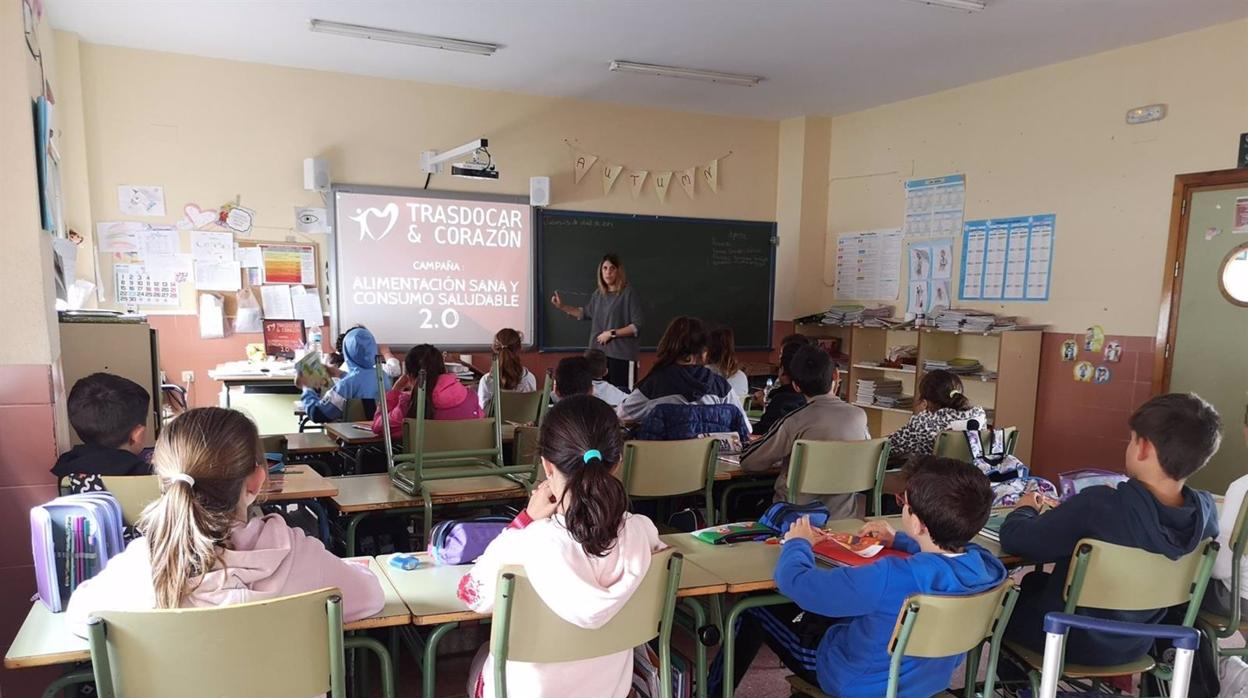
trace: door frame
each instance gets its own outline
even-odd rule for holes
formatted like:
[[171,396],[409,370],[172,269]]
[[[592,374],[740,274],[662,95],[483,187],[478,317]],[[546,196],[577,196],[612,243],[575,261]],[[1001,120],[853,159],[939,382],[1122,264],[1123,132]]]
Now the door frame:
[[1248,168],[1241,168],[1179,175],[1175,176],[1167,251],[1163,271],[1162,293],[1154,355],[1154,375],[1152,389],[1154,395],[1168,392],[1173,359],[1173,353],[1185,266],[1188,221],[1192,194],[1197,190],[1217,190],[1248,186]]

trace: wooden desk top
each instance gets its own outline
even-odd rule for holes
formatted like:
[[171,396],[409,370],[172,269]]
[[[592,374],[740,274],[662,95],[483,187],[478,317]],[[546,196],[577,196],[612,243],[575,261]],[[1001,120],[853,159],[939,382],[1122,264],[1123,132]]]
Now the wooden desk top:
[[325,434],[345,445],[352,446],[382,443],[383,437],[372,432],[371,422],[335,422],[325,424]]
[[284,435],[287,440],[287,450],[289,454],[297,456],[337,452],[340,448],[339,443],[333,438],[322,432],[304,432]]
[[765,471],[757,472],[748,472],[743,470],[740,465],[739,461],[732,461],[721,459],[717,461],[715,479],[717,481],[726,481],[749,477],[762,479],[779,476],[780,468],[773,468]]
[[325,478],[307,465],[292,465],[277,479],[270,479],[265,492],[265,501],[269,503],[333,497],[338,494],[338,486],[329,478]]
[[337,487],[337,493],[332,499],[335,508],[342,513],[352,513],[418,507],[422,506],[422,500],[406,493],[393,486],[388,473],[334,477],[326,479]]
[[[91,657],[87,640],[74,634],[66,621],[66,613],[51,613],[41,602],[35,601],[5,657],[4,664],[6,669],[25,668],[88,661]],[[355,630],[406,625],[412,621],[409,610],[395,587],[383,572],[383,568],[374,557],[356,558],[368,561],[368,566],[380,580],[385,596],[385,604],[379,614],[344,625],[345,630]]]
[[[387,564],[393,555],[379,556],[377,560],[383,572],[390,580],[411,611],[413,624],[419,626],[439,625],[446,623],[482,620],[491,617],[468,610],[457,596],[458,585],[462,577],[471,569],[472,565],[437,566],[429,553],[420,553],[421,566],[415,570],[401,570]],[[678,597],[688,597],[712,595],[724,592],[728,586],[710,572],[686,559],[683,565]]]
[[228,383],[289,383],[293,388],[295,375],[294,371],[282,372],[256,373],[236,373],[214,370],[208,370],[209,377],[216,381]]
[[781,545],[758,542],[746,542],[727,545],[712,545],[694,538],[692,534],[682,533],[660,536],[663,542],[677,549],[684,555],[686,564],[692,562],[695,566],[724,581],[727,593],[741,593],[774,589],[773,571],[780,554]]

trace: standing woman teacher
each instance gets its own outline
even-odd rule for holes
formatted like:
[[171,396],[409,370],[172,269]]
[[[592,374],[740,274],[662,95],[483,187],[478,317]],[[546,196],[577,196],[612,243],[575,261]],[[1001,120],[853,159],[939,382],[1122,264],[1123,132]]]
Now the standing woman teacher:
[[626,391],[630,390],[630,367],[639,360],[638,332],[643,320],[639,296],[628,283],[624,269],[617,254],[605,254],[598,269],[597,288],[586,305],[579,307],[562,303],[557,291],[550,300],[558,309],[579,320],[591,321],[589,348],[599,348],[606,354],[608,365],[607,381]]

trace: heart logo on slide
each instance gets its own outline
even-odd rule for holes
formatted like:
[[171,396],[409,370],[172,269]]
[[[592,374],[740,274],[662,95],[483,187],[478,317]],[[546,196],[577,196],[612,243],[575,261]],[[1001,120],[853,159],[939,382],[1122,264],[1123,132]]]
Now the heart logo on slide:
[[[391,202],[381,209],[374,208],[356,209],[356,215],[348,217],[360,225],[360,241],[366,238],[378,241],[384,239],[391,231],[397,222],[399,212],[397,203]],[[385,230],[375,234],[369,220],[370,215],[385,220]]]
[[192,228],[200,228],[216,221],[219,213],[215,210],[203,210],[194,204],[187,204],[184,209],[185,220],[189,222]]

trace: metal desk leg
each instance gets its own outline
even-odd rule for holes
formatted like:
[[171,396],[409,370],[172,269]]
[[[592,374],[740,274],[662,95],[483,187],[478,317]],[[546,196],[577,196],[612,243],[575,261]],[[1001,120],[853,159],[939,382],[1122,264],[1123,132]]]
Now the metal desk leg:
[[316,516],[318,523],[318,528],[321,540],[328,548],[331,542],[330,537],[330,530],[326,508],[316,499],[309,499],[303,503]]
[[706,616],[700,602],[694,598],[684,598],[683,604],[692,616],[694,625],[693,630],[695,649],[695,663],[696,679],[695,684],[696,698],[707,698],[707,667],[706,648],[700,640],[699,631],[706,623]]
[[94,677],[93,670],[89,668],[84,670],[68,673],[58,678],[50,684],[45,690],[43,694],[43,698],[54,698],[63,691],[73,686],[94,682]]
[[423,653],[422,664],[422,696],[435,697],[436,683],[436,671],[437,651],[442,638],[451,631],[459,627],[459,622],[451,622],[435,626],[427,639],[422,639],[416,629],[410,626],[403,628],[404,636],[411,646],[413,653]]
[[722,692],[723,698],[732,698],[735,688],[733,684],[736,623],[743,613],[752,608],[790,603],[789,599],[778,594],[768,594],[743,598],[733,605],[726,619],[723,629],[723,643],[721,651],[724,658],[723,665],[723,683]]
[[346,557],[355,557],[357,529],[361,521],[370,515],[372,512],[361,512],[353,515],[348,522],[347,528],[344,534],[345,540],[344,542],[345,546]]

